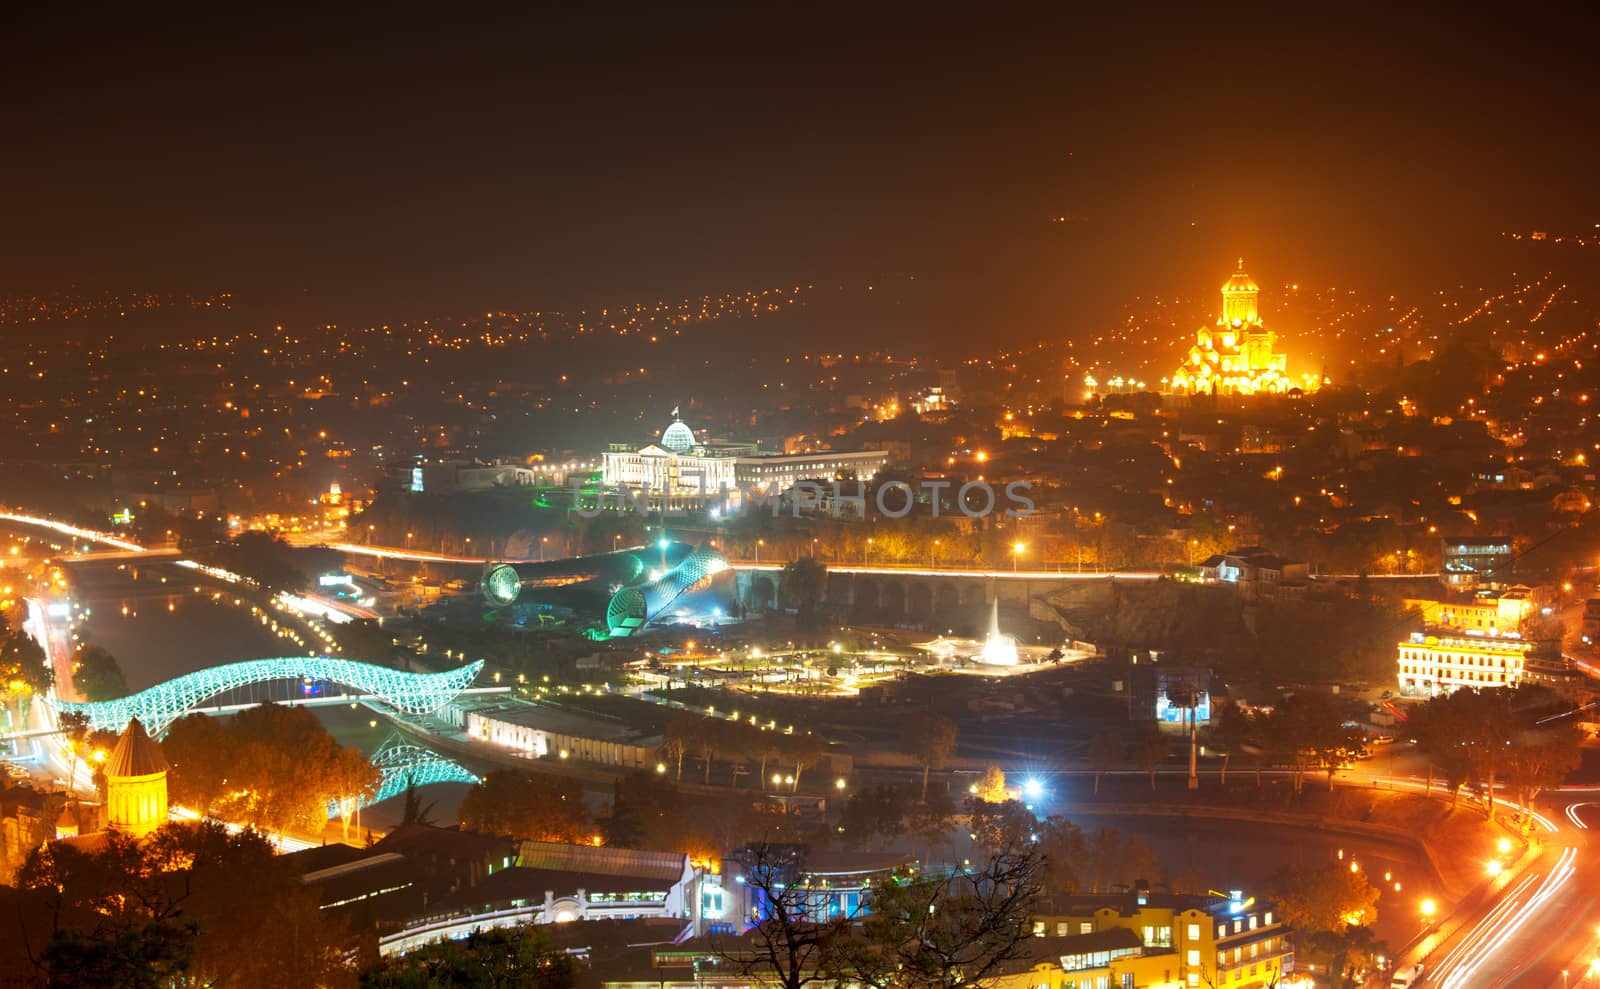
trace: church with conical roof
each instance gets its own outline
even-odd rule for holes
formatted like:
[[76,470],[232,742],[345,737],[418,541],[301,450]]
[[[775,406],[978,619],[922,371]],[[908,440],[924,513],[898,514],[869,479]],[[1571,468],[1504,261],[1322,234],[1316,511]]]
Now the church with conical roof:
[[107,782],[107,824],[109,829],[142,838],[168,821],[167,762],[158,744],[148,735],[140,721],[136,718],[131,720],[105,764],[104,771]]
[[1317,375],[1306,375],[1301,382],[1288,376],[1287,355],[1277,351],[1277,335],[1262,324],[1259,308],[1259,287],[1245,271],[1242,257],[1235,271],[1221,287],[1223,307],[1214,327],[1201,327],[1181,366],[1165,381],[1170,391],[1179,394],[1247,395],[1287,393],[1293,389],[1312,390],[1321,382]]
[[106,783],[106,798],[103,808],[73,800],[64,808],[55,826],[56,839],[86,851],[98,850],[112,831],[138,839],[146,837],[169,820],[167,776],[170,767],[157,742],[151,738],[138,720],[133,718],[119,738],[102,769]]

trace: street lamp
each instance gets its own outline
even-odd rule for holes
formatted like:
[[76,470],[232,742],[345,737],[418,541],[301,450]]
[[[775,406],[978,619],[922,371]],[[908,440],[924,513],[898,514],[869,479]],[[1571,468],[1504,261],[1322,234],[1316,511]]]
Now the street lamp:
[[545,548],[548,543],[548,536],[541,536],[539,551],[540,553],[540,561],[544,563],[546,550]]
[[1018,560],[1021,553],[1026,549],[1025,544],[1019,541],[1012,544],[1013,560],[1013,572],[1016,573],[1018,569]]
[[930,559],[929,568],[930,570],[935,568],[935,558],[936,550],[940,543],[940,539],[934,539],[930,547]]
[[863,549],[862,564],[864,568],[867,564],[869,551],[874,542],[873,538],[868,537]]

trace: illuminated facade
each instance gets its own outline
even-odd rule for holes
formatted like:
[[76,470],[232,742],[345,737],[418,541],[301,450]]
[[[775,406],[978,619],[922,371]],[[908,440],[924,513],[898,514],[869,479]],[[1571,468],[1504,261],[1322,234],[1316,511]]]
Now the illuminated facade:
[[168,821],[167,773],[169,766],[156,742],[151,739],[138,719],[134,718],[127,725],[105,765],[107,822],[109,829],[137,838],[143,838]]
[[653,443],[637,450],[613,449],[602,454],[602,482],[607,488],[647,492],[674,505],[683,501],[716,499],[721,491],[735,488],[735,451],[713,450],[699,443],[691,427],[681,421],[677,409],[673,409],[673,420],[662,432],[659,443]]
[[1404,599],[1404,609],[1419,611],[1426,626],[1457,630],[1470,635],[1517,636],[1524,621],[1537,611],[1528,586],[1513,586],[1499,596],[1477,596],[1459,601],[1435,599]]
[[663,431],[659,441],[639,449],[615,448],[602,454],[602,484],[608,489],[647,493],[649,503],[683,507],[712,502],[737,506],[743,493],[781,494],[800,482],[850,478],[869,481],[885,466],[889,458],[886,450],[827,451],[782,455],[760,454],[752,443],[702,443],[674,409],[673,420]]
[[1183,363],[1166,382],[1171,391],[1180,394],[1217,394],[1232,395],[1283,394],[1294,388],[1310,391],[1319,386],[1320,378],[1316,375],[1304,375],[1302,380],[1291,379],[1287,370],[1287,356],[1276,351],[1276,334],[1261,324],[1258,303],[1259,287],[1244,271],[1242,258],[1238,268],[1222,287],[1223,309],[1214,328],[1201,328]]
[[1035,977],[1000,983],[1008,989],[1041,985],[1087,987],[1238,987],[1244,989],[1282,985],[1294,966],[1292,932],[1268,905],[1235,891],[1226,896],[1151,893],[1142,885],[1127,893],[1057,895],[1043,898],[1036,907],[1032,928],[1036,938],[1070,938],[1078,943],[1057,943],[1054,966],[1044,963],[1029,973]]
[[1458,637],[1416,633],[1398,645],[1398,680],[1402,694],[1408,696],[1433,696],[1463,687],[1482,688],[1515,686],[1522,682],[1533,643],[1521,639],[1474,636]]

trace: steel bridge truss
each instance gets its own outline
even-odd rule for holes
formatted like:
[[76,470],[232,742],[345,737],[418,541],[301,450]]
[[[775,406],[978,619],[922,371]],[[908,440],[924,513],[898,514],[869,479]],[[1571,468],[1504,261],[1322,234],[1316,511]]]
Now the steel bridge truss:
[[436,783],[481,783],[481,778],[452,759],[410,742],[398,735],[392,735],[371,756],[371,764],[380,771],[380,782],[371,799],[349,804],[333,801],[329,803],[328,811],[330,818],[347,815],[358,807],[366,807],[403,794],[409,786],[421,787]]
[[81,703],[54,701],[57,712],[81,712],[88,717],[90,730],[122,731],[133,717],[137,717],[152,736],[159,736],[176,719],[214,697],[240,687],[281,680],[324,681],[342,685],[407,714],[424,716],[441,708],[475,680],[483,664],[481,660],[452,670],[429,674],[412,673],[352,660],[305,656],[252,660],[207,668],[165,682],[126,697],[108,701]]

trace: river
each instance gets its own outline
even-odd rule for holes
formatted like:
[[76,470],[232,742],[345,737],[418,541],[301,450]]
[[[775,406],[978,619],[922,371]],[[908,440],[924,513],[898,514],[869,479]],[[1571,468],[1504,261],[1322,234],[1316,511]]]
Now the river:
[[[107,650],[117,659],[130,690],[135,692],[204,668],[244,660],[308,654],[305,636],[292,627],[271,628],[279,614],[253,610],[249,599],[174,564],[93,562],[67,565],[71,598],[89,613],[78,629],[84,640]],[[396,732],[378,713],[359,705],[337,704],[310,708],[340,743],[357,747],[370,756],[391,742]],[[422,801],[433,803],[433,819],[439,823],[453,823],[458,805],[470,786],[462,783],[437,783],[419,788]],[[399,820],[404,800],[395,798],[362,810],[362,824],[376,828],[391,826]],[[294,683],[257,686],[236,700],[284,699],[298,689]],[[481,775],[485,767],[472,766]]]

